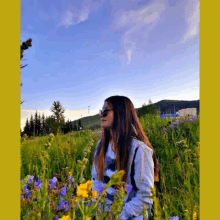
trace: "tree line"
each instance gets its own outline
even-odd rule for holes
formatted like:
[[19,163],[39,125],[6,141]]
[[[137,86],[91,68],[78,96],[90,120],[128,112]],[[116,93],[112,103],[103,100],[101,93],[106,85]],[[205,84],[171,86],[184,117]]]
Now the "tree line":
[[49,134],[52,133],[56,135],[58,133],[66,133],[83,129],[83,127],[80,119],[77,125],[75,121],[74,123],[68,119],[65,123],[65,119],[64,115],[65,109],[64,109],[59,101],[54,101],[51,110],[53,113],[53,115],[44,117],[46,116],[43,113],[42,116],[36,111],[33,117],[33,115],[32,114],[29,120],[27,117],[25,125],[24,130],[21,134],[22,137],[25,134],[30,137],[33,136],[44,136]]

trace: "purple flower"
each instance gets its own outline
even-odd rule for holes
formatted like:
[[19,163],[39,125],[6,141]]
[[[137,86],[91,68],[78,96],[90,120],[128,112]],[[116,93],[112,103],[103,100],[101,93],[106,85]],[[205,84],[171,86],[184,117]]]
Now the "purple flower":
[[174,217],[170,217],[170,220],[179,220],[179,217],[177,216],[172,216]]
[[173,127],[174,126],[177,125],[177,122],[172,122]]
[[33,182],[34,177],[35,176],[29,175],[27,183],[30,184],[32,182]]
[[194,121],[191,117],[190,120],[192,123]]
[[25,184],[24,188],[23,189],[25,192],[27,190],[28,184]]
[[58,210],[59,210],[63,209],[61,208],[66,204],[63,202],[62,201],[58,207],[57,206]]
[[38,178],[37,182],[39,186],[41,184],[41,180]]
[[61,188],[61,193],[60,194],[61,196],[65,196],[66,194],[66,186],[65,186]]
[[69,182],[72,182],[70,181],[74,182],[74,180],[73,176],[71,180],[71,176],[68,177]]
[[127,185],[126,188],[127,193],[129,193],[131,191],[132,187],[132,185]]
[[50,185],[55,186],[57,181],[57,178],[55,177],[52,178],[54,179],[50,179]]
[[54,220],[59,220],[59,217],[55,217]]
[[24,197],[25,196],[21,195],[21,199],[24,199]]
[[65,211],[67,212],[69,208],[68,202],[65,206]]
[[30,196],[30,192],[29,190],[26,194],[26,197],[29,198]]
[[20,182],[23,182],[23,179],[21,179]]
[[36,198],[33,198],[33,201],[36,201]]
[[27,214],[29,215],[30,214],[30,210]]

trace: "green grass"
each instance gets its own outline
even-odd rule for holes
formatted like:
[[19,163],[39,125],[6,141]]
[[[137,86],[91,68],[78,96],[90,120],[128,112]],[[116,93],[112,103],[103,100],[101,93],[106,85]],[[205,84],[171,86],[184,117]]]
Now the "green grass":
[[[173,126],[167,127],[166,131],[162,131],[161,128],[166,125],[170,119],[162,119],[153,115],[146,115],[140,119],[143,128],[154,148],[160,164],[161,177],[160,180],[162,194],[157,193],[157,199],[160,198],[157,209],[159,216],[155,215],[150,219],[170,219],[171,216],[179,216],[179,219],[193,219],[193,214],[197,212],[197,219],[199,219],[199,151],[199,119],[197,118],[193,121],[184,118],[183,122],[174,127]],[[28,175],[34,175],[35,179],[40,178],[46,181],[53,178],[57,174],[60,188],[67,184],[68,173],[72,170],[72,175],[75,179],[75,184],[82,182],[83,177],[86,181],[91,179],[92,156],[99,137],[96,129],[91,136],[91,130],[80,131],[73,132],[63,135],[60,134],[52,138],[53,140],[49,141],[49,136],[45,137],[39,137],[32,140],[21,140],[21,179],[23,179]],[[40,203],[40,199],[35,202],[27,203],[28,199],[23,199],[21,207],[21,219],[31,219],[31,215],[27,215],[27,212],[33,210],[34,205],[39,204],[38,213],[42,212],[43,207],[47,207]],[[50,216],[66,215],[69,213],[63,211],[59,213],[56,210],[44,211],[50,213]],[[45,191],[40,197],[50,199],[50,193]],[[83,161],[83,158],[87,158],[89,163],[81,165],[77,160]],[[77,219],[81,219],[80,211],[75,210],[78,215]],[[84,154],[85,148],[89,149],[86,155]],[[58,197],[53,197],[58,203]],[[70,214],[73,220],[72,211]],[[50,142],[51,146],[46,145]],[[45,217],[42,219],[51,219]],[[179,156],[174,159],[175,155]]]

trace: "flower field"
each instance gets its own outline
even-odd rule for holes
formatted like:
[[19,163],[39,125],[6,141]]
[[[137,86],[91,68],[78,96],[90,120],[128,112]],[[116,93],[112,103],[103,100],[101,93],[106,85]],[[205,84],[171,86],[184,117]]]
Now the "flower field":
[[[88,220],[93,218],[98,219],[118,219],[118,215],[121,211],[124,195],[130,191],[132,186],[127,186],[120,181],[123,171],[114,174],[107,185],[100,184],[98,192],[92,190],[91,174],[92,162],[92,156],[97,142],[100,136],[100,131],[94,131],[86,130],[82,131],[71,132],[65,135],[59,134],[55,136],[52,134],[43,137],[29,138],[24,136],[21,140],[21,145],[20,152],[21,157],[20,170],[21,180],[20,184],[21,200],[21,210],[20,215],[21,219],[43,219],[47,220],[56,219],[64,220],[71,219]],[[175,220],[179,219],[194,220],[199,219],[199,145],[199,117],[171,118],[162,119],[153,115],[147,115],[139,119],[143,128],[154,148],[160,164],[160,186],[156,188],[152,189],[154,202],[153,211],[154,215],[149,219],[156,219]],[[107,189],[112,185],[120,185],[119,189],[113,204],[109,210],[106,209],[104,197]]]

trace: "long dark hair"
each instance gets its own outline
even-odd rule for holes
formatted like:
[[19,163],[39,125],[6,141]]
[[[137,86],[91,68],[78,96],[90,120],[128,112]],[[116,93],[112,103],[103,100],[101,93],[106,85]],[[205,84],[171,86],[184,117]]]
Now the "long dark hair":
[[[112,129],[112,141],[115,147],[114,152],[116,155],[116,162],[117,170],[125,170],[125,174],[122,179],[122,181],[126,181],[127,177],[128,169],[128,164],[131,148],[131,143],[133,137],[145,143],[149,147],[153,150],[154,171],[154,175],[157,175],[158,169],[158,163],[155,152],[142,127],[140,123],[133,104],[130,99],[124,96],[111,96],[105,100],[113,110],[114,114]],[[101,137],[101,141],[97,147],[97,151],[96,155],[93,155],[93,160],[96,166],[97,172],[98,181],[102,181],[105,169],[105,157],[107,150],[110,138],[110,130],[102,128]]]

